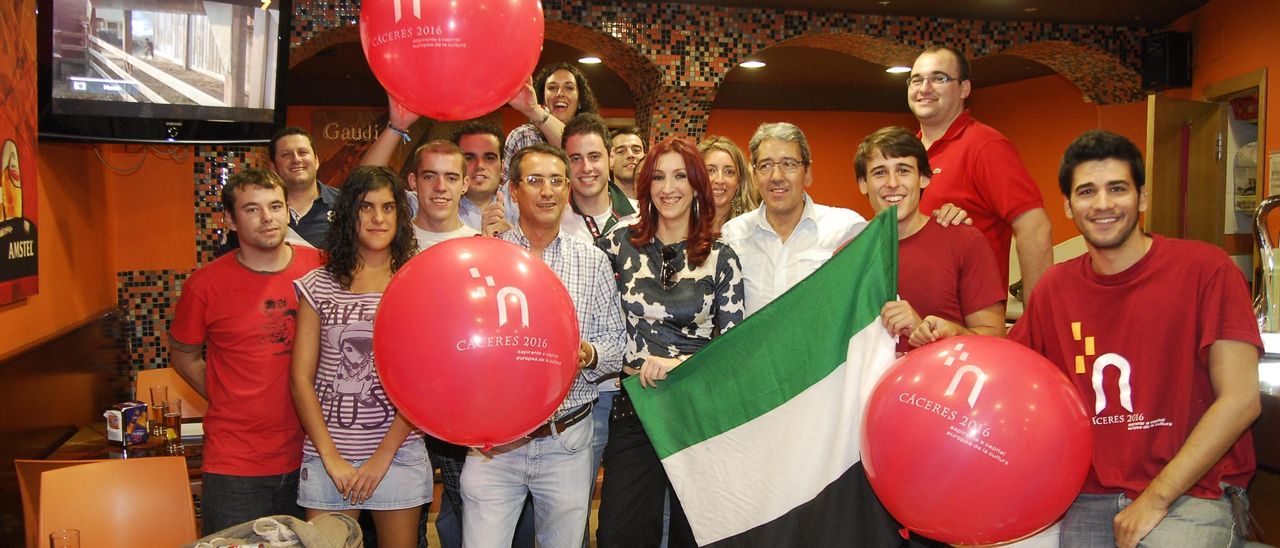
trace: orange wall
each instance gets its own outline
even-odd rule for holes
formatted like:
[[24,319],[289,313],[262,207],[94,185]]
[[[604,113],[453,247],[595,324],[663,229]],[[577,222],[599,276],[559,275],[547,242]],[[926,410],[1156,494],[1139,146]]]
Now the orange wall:
[[1057,184],[1057,169],[1063,152],[1073,140],[1086,130],[1100,128],[1114,131],[1131,139],[1141,147],[1145,147],[1146,105],[1141,102],[1123,105],[1100,106],[1084,101],[1081,91],[1063,76],[1054,75],[974,90],[967,103],[976,118],[1002,132],[1017,148],[1029,172],[1040,188],[1053,229],[1053,242],[1058,243],[1079,234],[1073,223],[1065,216],[1062,205],[1062,196]]
[[1276,25],[1280,22],[1280,2],[1273,0],[1210,0],[1204,6],[1174,23],[1170,28],[1193,33],[1192,99],[1204,99],[1203,90],[1208,85],[1263,68],[1268,69],[1267,82],[1269,93],[1267,108],[1268,127],[1265,132],[1265,146],[1267,154],[1280,149],[1280,49],[1275,44]]
[[0,325],[4,326],[4,336],[0,338],[0,358],[74,327],[116,304],[115,272],[111,265],[115,247],[108,220],[105,173],[93,167],[98,163],[91,149],[82,145],[39,143],[38,182],[40,186],[38,237],[40,292],[24,301],[0,307]]
[[769,122],[787,122],[795,124],[805,133],[810,145],[813,163],[813,184],[807,191],[817,203],[852,209],[869,218],[874,214],[869,203],[858,189],[852,160],[858,143],[867,135],[884,126],[897,125],[913,129],[917,127],[914,118],[908,113],[735,110],[718,109],[712,111],[708,126],[708,134],[722,135],[731,139],[749,156],[748,143],[759,124]]
[[[127,171],[137,166],[143,150],[139,145],[95,145],[42,142],[39,146],[39,260],[40,292],[26,301],[0,307],[0,325],[4,325],[4,336],[0,338],[0,359],[58,335],[116,306],[116,272],[149,269],[189,269],[195,265],[192,147],[176,147],[180,162],[149,153],[138,171],[128,175],[112,172],[102,162]],[[101,152],[101,162],[95,152],[95,147]]]
[[[113,271],[177,269],[191,269],[195,267],[195,243],[193,146],[157,146],[155,151],[136,145],[98,145],[104,161],[117,168],[134,166],[142,159],[143,165],[136,173],[125,175],[108,171],[105,175],[108,218],[113,236],[112,244],[115,251]],[[102,166],[95,158],[94,165]],[[173,154],[160,155],[156,151]]]

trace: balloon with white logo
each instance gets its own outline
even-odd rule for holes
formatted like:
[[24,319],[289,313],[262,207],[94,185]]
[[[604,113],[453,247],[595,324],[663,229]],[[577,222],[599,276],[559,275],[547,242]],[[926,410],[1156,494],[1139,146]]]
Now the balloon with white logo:
[[872,392],[864,418],[862,457],[870,484],[890,514],[910,530],[937,541],[962,545],[986,545],[1025,538],[1052,524],[1065,512],[1082,486],[1091,461],[1092,443],[1089,416],[1083,401],[1063,373],[1041,355],[1016,343],[997,337],[965,336],[949,338],[911,351],[888,370]]
[[525,85],[539,58],[544,37],[544,22],[541,4],[536,0],[364,0],[361,5],[360,34],[364,53],[374,75],[392,97],[413,112],[439,120],[467,120],[495,111],[508,101]]
[[486,448],[512,442],[546,422],[564,399],[578,369],[579,332],[574,306],[561,281],[545,263],[517,245],[499,239],[474,237],[449,240],[418,254],[401,268],[387,286],[374,322],[374,352],[380,381],[398,410],[412,423],[434,437],[456,444]]

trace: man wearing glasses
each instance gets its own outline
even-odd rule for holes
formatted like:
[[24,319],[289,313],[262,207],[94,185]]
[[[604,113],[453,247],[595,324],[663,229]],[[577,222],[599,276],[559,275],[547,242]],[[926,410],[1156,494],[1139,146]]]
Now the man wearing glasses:
[[797,126],[785,122],[761,124],[749,142],[755,183],[762,199],[762,206],[731,220],[722,228],[722,237],[737,253],[742,263],[745,286],[745,314],[750,316],[821,266],[841,247],[865,227],[867,221],[854,211],[815,204],[805,191],[812,183],[810,148],[804,135]]
[[935,211],[950,203],[967,212],[975,227],[982,231],[995,254],[1003,283],[1007,286],[1011,237],[1016,235],[1018,260],[1023,282],[1022,295],[1029,295],[1037,280],[1052,263],[1051,225],[1043,207],[1042,195],[1010,142],[996,130],[975,120],[964,107],[964,99],[970,94],[969,66],[963,55],[948,47],[930,47],[915,60],[908,83],[908,104],[920,124],[919,137],[927,149],[933,170],[929,191],[924,194],[919,207],[924,211]]
[[621,370],[625,335],[621,300],[607,256],[592,244],[562,234],[559,226],[570,197],[569,160],[561,149],[545,144],[535,144],[520,150],[511,158],[510,191],[520,213],[517,225],[500,236],[542,259],[561,279],[574,304],[580,332],[579,369],[567,395],[548,421],[520,440],[482,453],[474,448],[468,453],[461,478],[464,547],[509,546],[525,497],[531,494],[534,502],[536,538],[539,546],[561,547],[581,545],[586,529],[590,504],[593,426],[589,419],[597,394],[595,382]]

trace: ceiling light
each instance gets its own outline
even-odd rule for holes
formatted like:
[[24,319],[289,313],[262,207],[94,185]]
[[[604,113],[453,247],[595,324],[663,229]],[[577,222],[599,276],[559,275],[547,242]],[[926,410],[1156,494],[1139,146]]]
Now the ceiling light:
[[911,67],[907,66],[898,65],[894,66],[888,67],[885,71],[892,74],[907,73],[911,71]]
[[600,58],[595,56],[586,56],[579,59],[578,62],[582,64],[598,64],[602,62]]
[[766,66],[766,63],[756,60],[749,60],[741,63],[740,64],[741,67],[754,69],[755,68],[760,68]]

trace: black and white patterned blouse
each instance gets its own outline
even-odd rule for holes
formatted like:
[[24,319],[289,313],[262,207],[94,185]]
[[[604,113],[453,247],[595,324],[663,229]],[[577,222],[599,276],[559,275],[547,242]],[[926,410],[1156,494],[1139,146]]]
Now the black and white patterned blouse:
[[648,356],[670,358],[694,353],[721,333],[742,321],[744,314],[744,286],[740,262],[732,248],[719,241],[714,242],[709,255],[698,269],[690,269],[687,262],[685,241],[667,246],[656,240],[637,249],[629,240],[631,228],[613,231],[596,242],[608,256],[616,274],[627,324],[628,337],[624,365],[638,368]]

